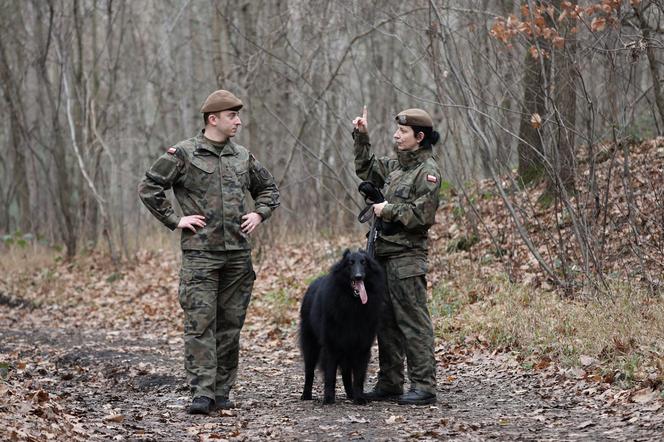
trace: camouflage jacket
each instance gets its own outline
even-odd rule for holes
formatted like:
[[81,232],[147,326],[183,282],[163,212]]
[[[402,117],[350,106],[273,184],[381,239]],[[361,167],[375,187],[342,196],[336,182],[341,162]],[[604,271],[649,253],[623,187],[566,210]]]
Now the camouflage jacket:
[[181,246],[183,250],[201,250],[220,251],[250,249],[250,244],[246,235],[241,232],[242,216],[252,211],[246,200],[246,190],[250,193],[254,201],[255,210],[265,221],[279,205],[279,192],[272,176],[247,149],[229,140],[222,146],[214,146],[206,141],[203,134],[181,142],[170,148],[150,167],[138,188],[140,198],[154,216],[171,230],[176,229],[180,218],[175,212],[164,192],[171,187],[184,215],[200,214],[205,217],[206,226],[194,233],[184,228],[181,233]]
[[354,131],[353,135],[355,142],[355,167],[357,176],[361,179],[373,182],[377,187],[381,188],[387,202],[382,211],[381,218],[386,221],[398,221],[403,227],[400,232],[390,236],[379,234],[376,244],[376,254],[385,256],[426,253],[428,249],[428,231],[435,221],[435,213],[439,204],[439,189],[441,181],[441,174],[430,147],[411,151],[396,151],[397,159],[384,157],[378,158],[372,153],[368,134]]

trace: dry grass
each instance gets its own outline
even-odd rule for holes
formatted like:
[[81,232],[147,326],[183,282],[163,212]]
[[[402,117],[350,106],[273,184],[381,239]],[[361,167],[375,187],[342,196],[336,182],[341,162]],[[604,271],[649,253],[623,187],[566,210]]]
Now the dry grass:
[[21,246],[14,245],[10,246],[0,246],[0,255],[3,257],[0,260],[0,272],[4,275],[9,275],[22,272],[25,269],[44,268],[53,264],[56,260],[61,259],[62,253],[50,247],[49,247],[36,242]]
[[464,289],[452,289],[450,285],[441,284],[434,289],[431,304],[432,312],[436,318],[437,332],[441,338],[455,342],[472,343],[516,351],[523,360],[526,367],[535,365],[544,358],[556,360],[566,366],[585,366],[587,372],[607,380],[622,381],[627,387],[635,382],[648,381],[660,384],[664,379],[664,299],[622,286],[615,286],[614,295],[583,300],[564,299],[555,294],[509,283],[494,276],[486,279],[468,278],[467,284],[454,284]]

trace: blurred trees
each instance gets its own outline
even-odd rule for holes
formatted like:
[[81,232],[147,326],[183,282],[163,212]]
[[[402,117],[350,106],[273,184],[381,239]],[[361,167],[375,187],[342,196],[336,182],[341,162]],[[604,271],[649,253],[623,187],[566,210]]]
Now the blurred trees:
[[[136,186],[149,164],[169,146],[200,131],[202,119],[197,109],[206,96],[216,88],[230,89],[247,103],[242,113],[244,127],[237,139],[273,172],[281,188],[283,205],[263,234],[334,231],[356,227],[357,183],[352,164],[351,120],[367,103],[372,142],[378,154],[391,154],[394,113],[406,107],[423,107],[432,113],[442,136],[436,151],[447,181],[461,192],[461,205],[471,205],[463,197],[464,184],[475,178],[491,178],[501,185],[502,195],[512,209],[515,228],[529,241],[524,225],[535,209],[523,206],[517,194],[522,185],[547,180],[548,203],[559,205],[573,221],[584,270],[600,269],[597,236],[601,232],[602,188],[596,176],[578,177],[574,166],[580,161],[595,161],[599,143],[661,134],[664,117],[661,64],[664,45],[661,2],[653,0],[525,0],[520,2],[477,0],[354,1],[350,0],[266,0],[262,1],[112,0],[0,0],[0,114],[0,233],[32,232],[52,244],[64,244],[70,256],[102,240],[115,256],[126,255],[143,243],[146,233],[160,228],[136,198]],[[557,281],[566,273],[555,269],[563,249],[543,257],[534,243],[530,250]],[[570,204],[578,187],[590,189],[582,204]]]

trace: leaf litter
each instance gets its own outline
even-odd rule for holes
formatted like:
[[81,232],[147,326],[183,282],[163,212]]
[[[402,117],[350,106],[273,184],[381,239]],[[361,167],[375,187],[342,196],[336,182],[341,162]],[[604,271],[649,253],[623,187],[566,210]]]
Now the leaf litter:
[[[299,401],[303,380],[302,365],[297,347],[296,324],[298,305],[307,283],[329,267],[346,247],[361,246],[360,238],[339,237],[334,240],[318,240],[306,247],[284,242],[267,247],[256,266],[258,278],[243,334],[239,376],[233,398],[238,408],[216,412],[209,416],[187,416],[189,399],[183,373],[182,317],[176,296],[179,254],[165,250],[140,252],[116,269],[101,253],[1,277],[0,293],[13,301],[0,303],[0,434],[3,440],[192,440],[218,440],[441,439],[567,439],[577,437],[596,439],[657,439],[664,430],[663,398],[660,379],[655,377],[651,386],[634,390],[617,389],[607,374],[597,375],[599,361],[592,356],[580,355],[580,367],[566,369],[542,354],[527,367],[516,353],[494,351],[482,335],[467,336],[462,344],[438,341],[436,352],[439,403],[428,407],[406,407],[380,402],[358,407],[344,397],[339,379],[337,404],[323,407],[320,376],[316,379],[313,402]],[[517,242],[510,240],[513,277],[541,286],[546,282]],[[451,204],[442,209],[432,235],[436,250],[445,250],[447,242],[465,231],[454,223]],[[449,276],[452,257],[436,254],[429,277],[430,288]],[[509,223],[488,202],[483,220],[498,231],[504,231]],[[376,380],[376,351],[374,347],[367,383],[369,389]],[[481,267],[483,275],[504,270],[496,261]],[[480,238],[477,247],[491,248],[487,238]],[[616,267],[627,268],[624,261],[616,261]],[[619,342],[627,351],[630,342]]]
[[[532,371],[523,369],[512,353],[489,352],[481,347],[437,343],[439,403],[432,407],[406,407],[380,402],[360,407],[345,399],[339,380],[337,405],[321,406],[322,386],[317,376],[313,402],[299,401],[303,378],[296,333],[297,302],[289,313],[289,322],[276,324],[265,294],[283,287],[282,281],[297,270],[287,265],[321,270],[330,265],[339,251],[338,244],[321,244],[322,258],[296,251],[281,269],[276,259],[261,265],[254,298],[243,334],[238,384],[233,393],[237,408],[216,412],[207,417],[186,415],[189,399],[182,368],[182,320],[176,297],[177,254],[167,252],[141,253],[121,271],[124,278],[113,280],[102,301],[97,291],[105,279],[101,256],[56,269],[63,278],[56,282],[36,279],[34,287],[23,292],[23,296],[41,307],[28,309],[0,306],[1,361],[7,369],[0,386],[0,423],[6,440],[123,440],[184,440],[194,436],[200,440],[380,439],[384,440],[452,438],[563,438],[571,432],[594,437],[653,437],[664,429],[658,389],[642,389],[635,392],[616,390],[609,384],[593,382],[582,369],[570,372],[543,358]],[[287,289],[298,300],[306,284],[293,277]],[[366,386],[374,384],[377,370],[375,347]],[[289,251],[275,248],[274,253],[288,255]],[[261,282],[260,274],[273,274]]]

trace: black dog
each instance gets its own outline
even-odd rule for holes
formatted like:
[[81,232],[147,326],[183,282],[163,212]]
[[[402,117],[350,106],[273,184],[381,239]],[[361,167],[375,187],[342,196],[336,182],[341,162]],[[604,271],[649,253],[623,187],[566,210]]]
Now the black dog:
[[357,404],[365,404],[363,389],[372,344],[376,335],[378,319],[383,302],[385,288],[384,273],[380,265],[363,251],[353,252],[346,250],[342,259],[333,266],[329,274],[315,280],[309,287],[303,299],[300,314],[300,344],[305,366],[305,384],[301,399],[309,401],[312,397],[312,388],[315,369],[319,360],[324,376],[324,404],[334,404],[337,367],[341,368],[342,378],[346,395]]

